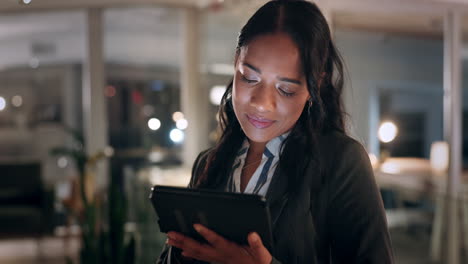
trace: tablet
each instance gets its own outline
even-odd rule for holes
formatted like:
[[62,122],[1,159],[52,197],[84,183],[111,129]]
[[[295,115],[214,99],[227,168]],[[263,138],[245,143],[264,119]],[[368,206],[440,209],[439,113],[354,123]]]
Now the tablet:
[[247,239],[247,235],[251,232],[257,232],[260,236],[265,247],[271,251],[272,249],[272,236],[269,209],[264,197],[257,195],[224,192],[218,191],[182,188],[163,186],[158,185],[153,187],[150,197],[152,203],[158,217],[158,222],[161,232],[166,233],[170,231],[174,231],[182,233],[199,241],[206,242],[193,228],[193,224],[199,223],[207,227],[227,239],[242,245],[248,244]]

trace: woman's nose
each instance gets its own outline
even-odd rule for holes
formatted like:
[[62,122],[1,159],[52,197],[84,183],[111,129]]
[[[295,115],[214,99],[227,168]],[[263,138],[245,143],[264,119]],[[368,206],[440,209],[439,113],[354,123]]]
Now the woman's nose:
[[262,85],[255,88],[250,97],[251,104],[257,111],[262,112],[269,112],[274,110],[276,106],[275,96],[274,94],[275,88],[267,85]]

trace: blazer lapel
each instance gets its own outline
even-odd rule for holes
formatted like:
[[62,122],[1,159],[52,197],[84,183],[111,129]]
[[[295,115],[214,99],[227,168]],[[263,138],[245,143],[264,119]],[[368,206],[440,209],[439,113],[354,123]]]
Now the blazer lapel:
[[276,169],[266,195],[266,199],[269,205],[272,228],[274,230],[281,213],[285,206],[288,200],[288,195],[287,191],[288,179],[286,175],[281,174],[279,169]]

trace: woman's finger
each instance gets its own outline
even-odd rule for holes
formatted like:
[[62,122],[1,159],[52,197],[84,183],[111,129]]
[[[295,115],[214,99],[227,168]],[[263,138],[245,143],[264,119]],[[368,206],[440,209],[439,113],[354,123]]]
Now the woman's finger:
[[176,240],[180,240],[185,238],[186,236],[180,233],[172,231],[171,231],[167,233],[167,238],[169,239]]
[[253,256],[260,263],[270,263],[272,258],[271,254],[270,253],[264,246],[259,235],[255,232],[248,234],[248,241],[250,250],[249,251]]
[[225,247],[227,243],[227,240],[213,231],[207,228],[200,224],[194,224],[194,227],[196,231],[206,239],[209,243],[215,247]]
[[182,251],[182,256],[199,260],[212,263],[217,262],[219,262],[219,256],[214,248],[206,246],[204,247],[206,248],[186,248],[186,249]]
[[184,257],[188,257],[193,258],[204,261],[210,262],[214,262],[218,255],[215,249],[209,245],[201,243],[191,238],[175,232],[168,232],[168,244],[172,246],[176,247],[182,250]]
[[178,233],[173,232],[169,232],[168,235],[168,243],[183,250],[199,251],[206,248],[205,247],[205,246],[197,241],[191,238]]

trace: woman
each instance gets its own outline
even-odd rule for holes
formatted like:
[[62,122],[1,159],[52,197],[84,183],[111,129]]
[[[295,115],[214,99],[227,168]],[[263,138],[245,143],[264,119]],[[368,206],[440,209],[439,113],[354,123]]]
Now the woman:
[[269,1],[254,14],[240,32],[235,57],[235,75],[222,100],[220,111],[223,133],[215,147],[200,154],[195,163],[189,188],[205,188],[265,195],[270,207],[274,241],[273,253],[267,250],[256,233],[248,234],[249,245],[242,246],[227,240],[201,225],[193,226],[210,243],[201,244],[179,233],[169,232],[167,245],[160,257],[159,263],[387,263],[393,263],[392,251],[383,207],[366,152],[361,145],[346,135],[342,100],[343,68],[341,59],[331,39],[329,28],[324,17],[314,3],[303,1]]

